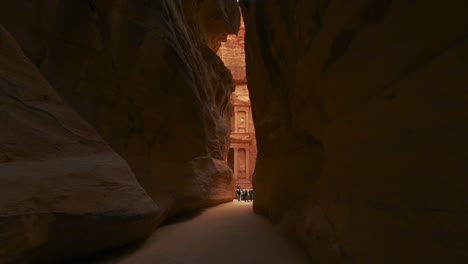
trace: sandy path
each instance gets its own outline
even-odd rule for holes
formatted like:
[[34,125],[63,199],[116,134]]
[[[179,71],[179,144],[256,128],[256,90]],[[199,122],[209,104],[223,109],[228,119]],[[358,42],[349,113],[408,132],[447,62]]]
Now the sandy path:
[[124,256],[103,262],[111,264],[141,263],[174,264],[262,264],[292,264],[309,263],[305,253],[295,247],[275,230],[271,223],[252,212],[252,204],[238,201],[207,209],[197,216],[186,221],[161,227],[138,249]]

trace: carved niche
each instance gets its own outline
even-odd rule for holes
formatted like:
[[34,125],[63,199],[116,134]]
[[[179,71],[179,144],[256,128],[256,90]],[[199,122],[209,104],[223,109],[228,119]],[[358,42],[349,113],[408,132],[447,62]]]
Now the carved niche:
[[247,113],[244,111],[238,111],[237,118],[237,123],[238,133],[246,133],[247,131]]

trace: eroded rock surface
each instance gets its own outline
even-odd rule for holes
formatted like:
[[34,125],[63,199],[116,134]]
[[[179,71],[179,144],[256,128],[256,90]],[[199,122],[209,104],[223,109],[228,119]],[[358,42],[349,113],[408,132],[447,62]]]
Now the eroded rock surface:
[[141,187],[125,161],[112,150],[90,125],[66,105],[41,75],[39,71],[25,56],[14,40],[4,28],[0,26],[0,205],[0,263],[16,262],[23,263],[52,262],[134,242],[145,238],[155,229],[163,213]]
[[376,1],[279,0],[267,1],[243,0],[242,7],[246,29],[247,77],[253,109],[259,153],[254,182],[256,211],[268,216],[282,227],[285,232],[306,247],[313,258],[325,263],[458,263],[467,261],[468,227],[467,163],[468,151],[468,23],[466,1]]
[[226,67],[230,70],[234,80],[235,84],[246,84],[247,80],[246,79],[245,49],[244,44],[245,28],[243,20],[241,18],[241,24],[238,31],[236,35],[232,34],[228,36],[226,41],[222,43],[217,53],[218,55],[223,61]]
[[159,205],[173,213],[215,204],[233,199],[232,173],[225,161],[229,145],[229,118],[233,109],[228,99],[234,87],[231,75],[215,52],[226,36],[237,32],[240,21],[240,12],[235,0],[219,1],[180,0],[146,1],[141,0],[105,1],[8,1],[0,4],[0,20],[18,41],[28,55],[53,86],[98,132],[129,164],[141,184]]

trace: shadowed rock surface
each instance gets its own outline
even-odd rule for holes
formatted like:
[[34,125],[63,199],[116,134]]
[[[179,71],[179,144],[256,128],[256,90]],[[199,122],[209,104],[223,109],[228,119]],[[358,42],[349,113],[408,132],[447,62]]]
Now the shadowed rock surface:
[[139,184],[125,161],[110,148],[91,126],[65,104],[42,76],[37,68],[26,58],[17,44],[4,28],[0,26],[0,227],[0,263],[18,262],[23,263],[51,262],[133,242],[147,237],[158,224],[158,217],[163,213],[154,203]]
[[[266,216],[306,249],[313,260],[322,263],[468,263],[468,196],[465,189],[468,184],[468,94],[466,88],[468,80],[468,3],[464,0],[355,0],[240,0],[244,14],[247,76],[259,150],[255,176],[255,211]],[[163,218],[233,199],[232,173],[225,161],[229,143],[229,120],[232,110],[229,97],[234,88],[233,78],[216,53],[228,34],[237,32],[240,21],[236,0],[91,0],[85,1],[34,0],[30,1],[3,1],[0,5],[0,21],[19,43],[26,55],[65,100],[96,129],[97,133],[73,111],[68,109],[6,33],[2,33],[0,45],[0,191],[0,259],[32,261],[80,255],[144,238]],[[107,146],[104,140],[127,161],[141,184],[156,203],[158,208],[137,184],[125,162]]]
[[376,1],[279,0],[267,1],[245,0],[241,3],[246,30],[246,52],[247,76],[259,149],[254,185],[256,200],[254,206],[255,211],[269,217],[308,250],[312,258],[325,263],[458,263],[468,261],[468,196],[466,190],[468,183],[468,92],[468,22],[466,1]]
[[228,99],[234,87],[231,75],[215,52],[228,34],[236,33],[240,24],[240,12],[236,0],[222,1],[174,0],[154,1],[132,0],[110,1],[54,1],[36,0],[32,1],[7,1],[0,4],[0,21],[12,34],[56,90],[70,103],[129,164],[141,184],[158,204],[172,214],[231,200],[233,196],[232,173],[225,161],[229,145],[229,118],[233,109]]

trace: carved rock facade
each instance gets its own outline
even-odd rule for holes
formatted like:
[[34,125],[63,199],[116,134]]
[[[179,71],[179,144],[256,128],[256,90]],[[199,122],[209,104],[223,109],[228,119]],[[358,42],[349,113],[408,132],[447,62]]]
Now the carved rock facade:
[[245,28],[243,20],[241,18],[241,25],[237,35],[229,35],[226,42],[222,43],[221,47],[217,53],[221,58],[226,66],[231,71],[236,86],[235,90],[231,96],[231,102],[234,108],[231,118],[231,125],[230,148],[227,159],[229,165],[233,171],[234,180],[236,184],[245,189],[252,189],[252,182],[255,168],[257,152],[255,133],[255,129],[253,120],[250,100],[247,85],[245,59],[245,51],[244,44]]

